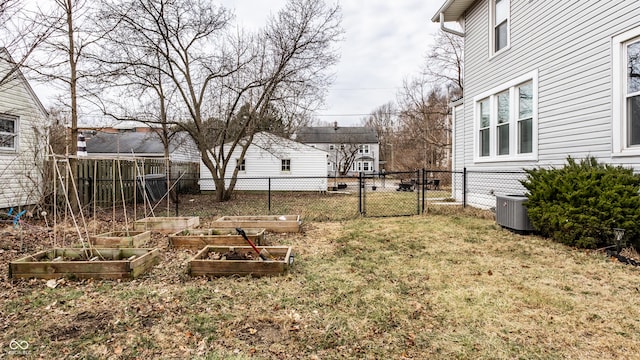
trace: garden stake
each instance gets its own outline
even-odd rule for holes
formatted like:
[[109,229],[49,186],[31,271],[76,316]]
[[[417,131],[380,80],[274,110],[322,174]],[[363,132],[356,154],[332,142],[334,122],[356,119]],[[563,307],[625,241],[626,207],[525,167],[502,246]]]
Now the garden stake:
[[255,252],[259,255],[261,259],[266,261],[273,260],[273,256],[265,249],[264,248],[260,251],[247,236],[244,230],[240,228],[236,228],[237,233],[243,237],[251,246]]

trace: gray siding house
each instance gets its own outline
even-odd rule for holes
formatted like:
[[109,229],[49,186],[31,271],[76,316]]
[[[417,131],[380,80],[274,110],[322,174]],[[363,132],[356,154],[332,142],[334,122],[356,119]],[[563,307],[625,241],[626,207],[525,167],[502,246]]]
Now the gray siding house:
[[[446,32],[452,29],[452,22],[458,23],[465,41],[464,62],[464,98],[453,104],[453,170],[460,171],[465,168],[470,171],[511,171],[534,167],[563,166],[568,155],[579,160],[592,155],[602,162],[640,168],[640,2],[633,0],[532,1],[528,0],[447,0],[431,20],[440,23]],[[510,181],[492,179],[488,172],[484,175],[469,176],[467,202],[482,207],[495,206],[494,193],[523,194],[525,190],[514,175]],[[460,200],[461,189],[453,188],[453,195]]]
[[336,124],[331,127],[304,127],[297,131],[294,137],[297,141],[327,152],[329,155],[327,161],[327,171],[330,176],[337,176],[344,175],[351,176],[356,175],[360,172],[370,174],[376,173],[380,171],[379,162],[380,158],[378,134],[374,128],[364,127],[340,127]]

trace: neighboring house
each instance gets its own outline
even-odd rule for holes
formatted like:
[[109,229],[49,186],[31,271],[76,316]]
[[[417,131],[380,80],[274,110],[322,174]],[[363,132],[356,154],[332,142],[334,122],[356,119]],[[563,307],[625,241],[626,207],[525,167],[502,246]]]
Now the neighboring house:
[[[327,191],[327,170],[326,165],[328,153],[310,146],[265,132],[261,132],[254,135],[253,141],[249,146],[243,160],[239,160],[241,151],[240,146],[236,147],[226,170],[230,177],[235,167],[239,167],[238,180],[235,186],[235,190],[267,190],[298,191]],[[200,191],[215,191],[215,186],[211,172],[201,161],[200,174]],[[226,181],[227,187],[231,179],[227,177]]]
[[[568,155],[579,160],[592,155],[602,162],[640,168],[640,2],[627,0],[538,1],[524,0],[447,0],[431,21],[441,22],[445,31],[450,31],[452,22],[459,22],[465,41],[464,62],[464,98],[453,104],[453,171],[505,171],[536,167],[563,166]],[[495,206],[494,193],[524,193],[525,189],[515,177],[509,181],[491,181],[488,175],[467,177],[467,203],[478,206]],[[454,196],[460,200],[462,188],[454,188]]]
[[[118,128],[88,129],[82,129],[82,132],[85,136],[88,156],[95,157],[118,158],[144,157],[145,158],[164,158],[164,147],[160,136],[154,129],[147,127],[139,127],[135,128]],[[196,145],[192,138],[185,132],[179,132],[171,135],[169,146],[169,160],[177,162],[185,162],[200,163],[200,155]]]
[[379,162],[380,158],[378,134],[374,128],[366,127],[339,127],[336,122],[333,127],[304,127],[297,131],[295,135],[295,140],[300,142],[330,153],[327,163],[327,170],[331,176],[348,175],[356,175],[361,172],[366,173],[374,173],[380,171]]
[[4,79],[0,85],[0,178],[2,185],[0,192],[0,208],[5,208],[36,204],[41,200],[43,188],[43,171],[47,140],[48,113],[19,69],[15,71],[15,64],[5,48],[0,48],[0,79]]

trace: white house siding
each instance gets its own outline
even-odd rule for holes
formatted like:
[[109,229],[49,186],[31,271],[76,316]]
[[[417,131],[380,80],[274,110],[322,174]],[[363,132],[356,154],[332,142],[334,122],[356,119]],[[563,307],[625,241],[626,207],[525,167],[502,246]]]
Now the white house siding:
[[[640,2],[629,0],[534,1],[524,0],[511,0],[510,23],[510,49],[489,58],[488,0],[477,1],[468,9],[465,21],[465,61],[464,142],[457,141],[456,154],[464,152],[464,162],[456,161],[456,170],[466,169],[516,170],[538,166],[562,166],[568,155],[578,159],[591,155],[604,162],[640,167],[638,157],[612,157],[612,36],[640,26]],[[538,142],[537,161],[474,162],[474,148],[477,144],[474,131],[474,97],[535,70],[538,75]],[[469,178],[468,189],[481,189],[480,198],[484,197],[490,189],[484,182],[489,180]],[[500,182],[492,185],[494,191],[504,193],[521,187],[515,179],[510,183]]]
[[200,153],[193,139],[187,134],[183,132],[181,139],[175,139],[178,143],[174,149],[170,152],[170,160],[178,162],[186,162],[197,163],[201,161],[200,157]]
[[[18,116],[18,126],[16,130],[18,134],[17,147],[16,151],[0,150],[0,180],[2,184],[0,191],[0,208],[18,207],[37,203],[41,199],[42,187],[42,178],[41,173],[43,166],[44,153],[46,149],[46,138],[44,133],[47,119],[47,115],[24,78],[21,75],[0,87],[0,114]],[[0,61],[0,73],[5,73],[9,68],[6,63]],[[38,129],[41,133],[37,134],[34,129]]]
[[[327,152],[283,138],[279,138],[275,141],[269,140],[261,147],[254,144],[262,143],[261,134],[256,135],[253,142],[249,147],[245,156],[246,171],[239,172],[235,190],[260,190],[265,191],[269,189],[276,191],[327,191]],[[216,189],[211,173],[201,161],[200,170],[200,191],[212,191]],[[231,176],[233,169],[236,165],[235,159],[239,158],[241,148],[235,148],[227,173]],[[291,159],[291,172],[281,172],[281,159]],[[227,187],[231,179],[227,177],[226,181]],[[267,135],[273,139],[277,137],[271,135]]]

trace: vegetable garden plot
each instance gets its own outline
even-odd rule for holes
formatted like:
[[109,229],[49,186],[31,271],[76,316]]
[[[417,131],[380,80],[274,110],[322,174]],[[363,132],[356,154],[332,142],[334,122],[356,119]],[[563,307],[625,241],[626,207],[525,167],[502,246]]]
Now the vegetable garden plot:
[[33,255],[28,255],[9,263],[9,278],[13,279],[24,278],[32,278],[51,279],[65,277],[83,279],[133,279],[145,273],[158,263],[159,249],[92,249],[70,248],[56,248],[56,249],[41,251]]
[[274,260],[264,261],[259,256],[250,246],[231,247],[213,246],[206,246],[189,261],[189,274],[192,276],[212,276],[243,275],[260,276],[284,274],[293,264],[292,247],[275,246],[259,247],[259,250],[266,249],[274,258]]
[[[201,249],[207,245],[220,246],[240,246],[247,245],[247,242],[237,233],[235,229],[228,228],[228,229],[223,228],[219,229],[188,229],[180,231],[169,236],[169,245],[174,248],[193,249]],[[258,245],[262,244],[264,237],[265,229],[244,229],[249,239]]]
[[281,233],[295,233],[301,231],[301,223],[302,223],[300,215],[268,215],[264,216],[225,216],[217,219],[215,223],[215,227],[226,228],[263,228],[267,231]]

